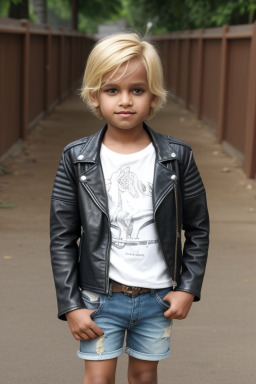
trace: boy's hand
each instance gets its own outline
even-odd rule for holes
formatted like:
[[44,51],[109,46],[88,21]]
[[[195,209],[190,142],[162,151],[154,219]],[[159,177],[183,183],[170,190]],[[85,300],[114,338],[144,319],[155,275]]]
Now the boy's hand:
[[164,297],[163,301],[168,301],[170,304],[170,308],[166,311],[164,312],[164,316],[170,319],[177,319],[181,320],[186,318],[189,312],[192,305],[194,299],[194,295],[187,292],[181,291],[171,291]]
[[103,335],[104,333],[96,324],[91,318],[90,315],[95,311],[84,308],[80,308],[82,309],[77,309],[66,313],[66,317],[68,322],[69,327],[73,335],[76,340],[87,340],[97,338]]

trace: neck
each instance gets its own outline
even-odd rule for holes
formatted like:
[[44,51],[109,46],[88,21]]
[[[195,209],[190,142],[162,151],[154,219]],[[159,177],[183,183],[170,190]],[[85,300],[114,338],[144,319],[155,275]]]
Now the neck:
[[150,144],[151,140],[147,133],[142,125],[139,129],[138,127],[125,130],[126,129],[119,129],[114,127],[108,126],[107,130],[104,136],[103,141],[104,145],[110,149],[117,152],[122,153],[132,153],[140,150],[144,148]]

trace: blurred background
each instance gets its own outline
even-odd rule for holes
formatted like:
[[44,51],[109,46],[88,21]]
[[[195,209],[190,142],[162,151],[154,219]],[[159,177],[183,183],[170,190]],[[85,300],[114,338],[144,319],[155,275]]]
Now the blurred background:
[[231,1],[213,0],[185,0],[181,1],[177,0],[114,0],[110,1],[98,0],[1,0],[0,7],[0,17],[7,17],[19,19],[27,19],[36,23],[47,24],[75,29],[87,33],[97,33],[100,24],[109,25],[118,24],[120,20],[128,27],[136,30],[140,33],[144,34],[146,30],[148,21],[152,23],[152,34],[160,34],[178,30],[217,27],[226,24],[231,25],[250,24],[254,22],[256,5],[254,0],[235,0]]
[[195,113],[196,117],[211,128],[226,152],[236,157],[239,164],[241,164],[247,177],[254,178],[256,173],[256,159],[254,155],[256,148],[255,117],[256,82],[255,77],[256,57],[255,38],[256,0],[223,1],[219,0],[162,0],[110,0],[0,0],[0,69],[1,73],[0,94],[0,160],[18,140],[25,139],[28,132],[37,122],[76,87],[81,78],[88,53],[95,41],[101,37],[115,32],[134,31],[152,40],[158,47],[164,63],[166,85],[171,94],[187,108]]

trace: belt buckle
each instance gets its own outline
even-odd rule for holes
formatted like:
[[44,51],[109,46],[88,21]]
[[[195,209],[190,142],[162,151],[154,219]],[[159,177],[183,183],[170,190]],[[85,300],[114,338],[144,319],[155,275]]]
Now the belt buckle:
[[128,286],[124,285],[122,285],[122,291],[123,289],[125,293],[129,294],[133,294],[133,287]]
[[142,289],[141,287],[135,287],[122,285],[123,290],[124,288],[125,293],[132,295],[138,295]]

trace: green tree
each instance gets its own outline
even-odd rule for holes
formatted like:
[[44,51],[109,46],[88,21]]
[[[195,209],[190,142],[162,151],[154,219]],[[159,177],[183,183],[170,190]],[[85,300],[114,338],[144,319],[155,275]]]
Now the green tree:
[[9,0],[3,0],[1,1],[0,2],[0,17],[7,17],[8,13],[9,4]]
[[21,19],[28,19],[29,17],[29,7],[28,0],[12,0],[11,2],[10,0],[9,7],[8,15],[10,18]]
[[129,19],[133,27],[143,33],[145,32],[147,22],[152,20],[153,24],[152,33],[162,33],[170,31],[189,29],[216,27],[224,24],[228,24],[232,25],[237,24],[251,23],[255,20],[256,0],[232,0],[227,1],[217,0],[164,0],[160,1],[156,0],[126,0],[130,15]]
[[[66,25],[70,25],[75,29],[79,29],[88,33],[96,33],[98,24],[114,20],[120,17],[120,13],[122,12],[122,0],[112,0],[110,1],[100,0],[34,0],[29,2],[28,0],[0,0],[0,17],[8,17],[29,18],[29,4],[30,6],[30,19],[34,20],[35,19],[41,22],[46,22],[46,4],[49,12],[56,16],[51,18],[58,22],[62,20],[66,21]],[[27,13],[21,13],[20,9],[23,9],[25,3],[27,7]],[[12,9],[12,12],[8,14],[9,9]]]
[[[119,18],[123,18],[127,19],[129,25],[134,29],[143,34],[146,32],[148,22],[153,22],[152,33],[163,33],[178,30],[215,27],[225,24],[233,25],[238,24],[252,23],[256,18],[256,0],[178,0],[113,0],[109,1],[103,0],[47,0],[48,7],[48,11],[55,15],[55,22],[63,20],[67,21],[65,25],[89,33],[95,33],[99,24],[109,22],[113,22]],[[22,3],[24,4],[29,0],[0,0],[0,16],[7,16],[11,4],[17,10]],[[46,0],[32,0],[38,2],[46,4]],[[33,17],[30,11],[30,19]]]
[[107,21],[114,21],[119,18],[122,10],[122,0],[113,0],[109,1],[101,0],[88,0],[84,1],[82,0],[78,0],[79,29],[83,30],[86,32],[93,33],[97,32],[97,27],[98,25]]
[[71,20],[71,25],[74,29],[78,29],[88,33],[93,33],[97,32],[97,28],[98,24],[105,22],[107,20],[112,20],[118,17],[120,12],[122,8],[122,4],[121,0],[113,0],[109,1],[101,0],[48,0],[48,5],[50,10],[57,14],[62,18],[66,20]]
[[28,19],[32,21],[36,20],[35,19],[32,10],[30,10],[30,7],[29,0],[0,0],[0,17],[7,17],[21,19]]

